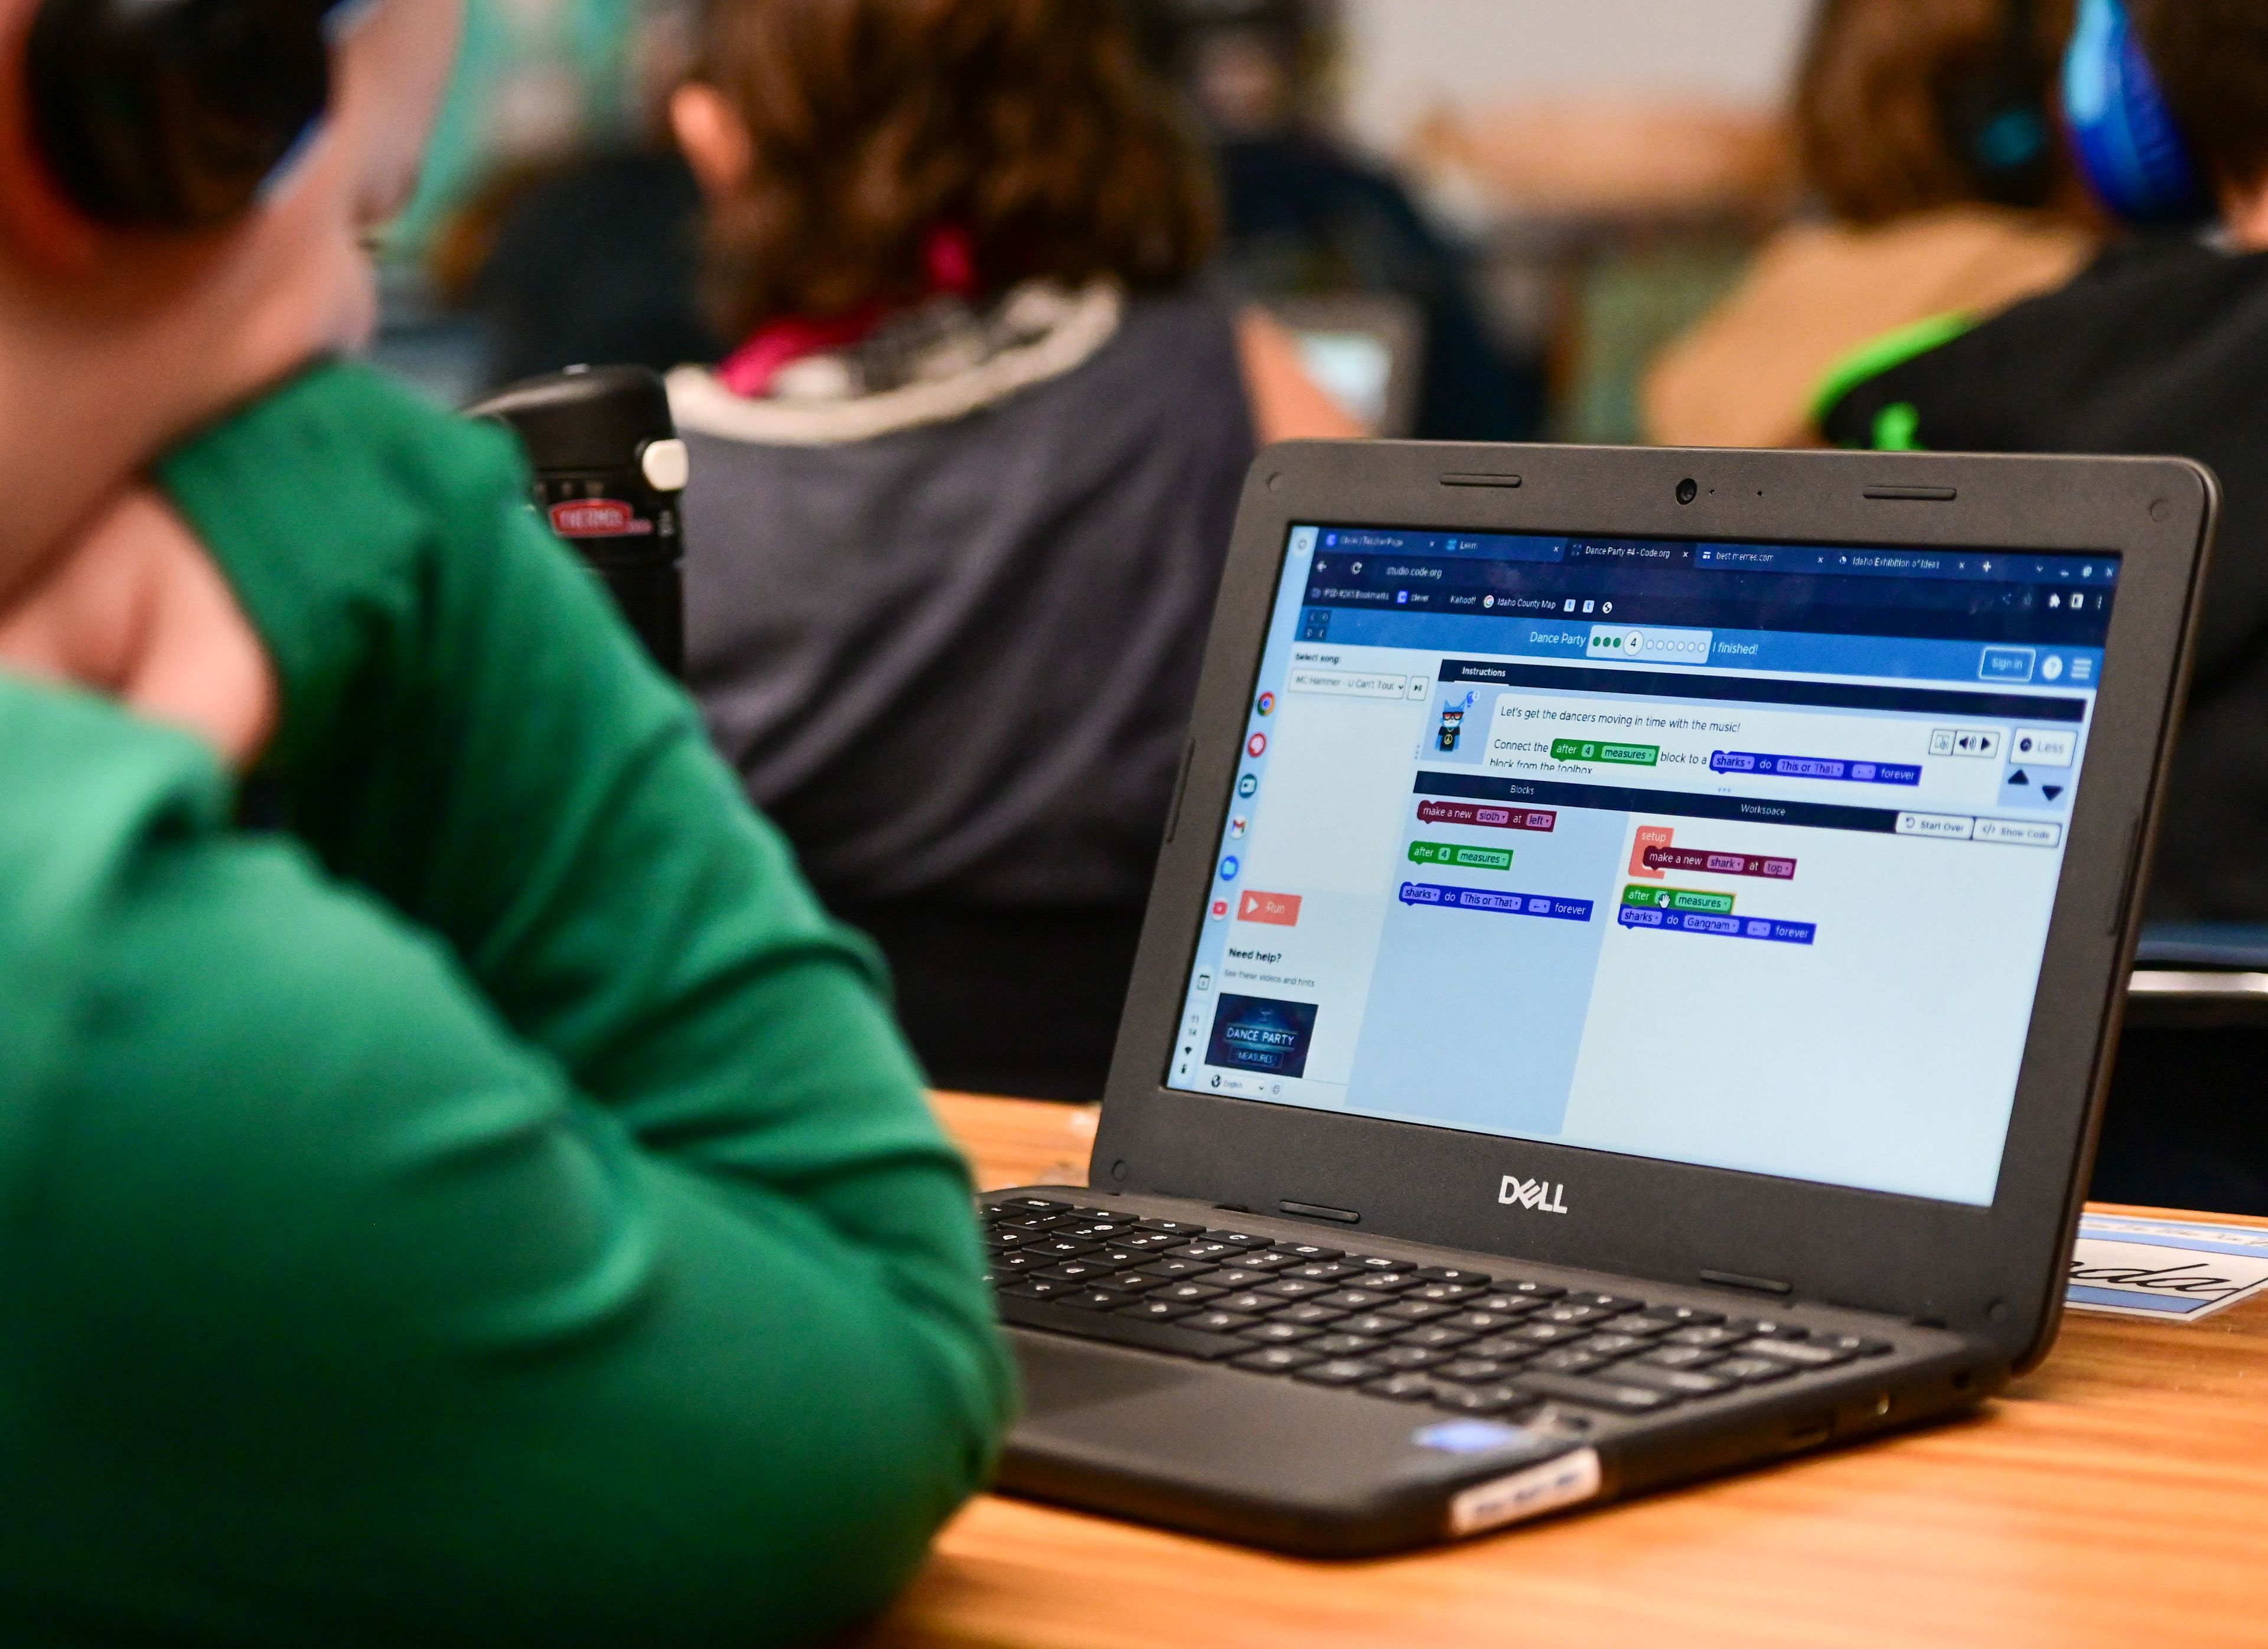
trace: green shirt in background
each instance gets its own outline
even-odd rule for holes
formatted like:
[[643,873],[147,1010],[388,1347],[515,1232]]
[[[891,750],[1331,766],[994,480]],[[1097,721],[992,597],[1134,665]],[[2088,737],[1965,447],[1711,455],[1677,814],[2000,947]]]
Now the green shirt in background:
[[233,829],[237,785],[204,747],[88,696],[0,679],[0,1640],[53,1645],[750,1646],[824,1638],[879,1608],[911,1572],[936,1526],[986,1477],[1012,1385],[983,1288],[964,1168],[931,1120],[863,944],[821,917],[775,834],[748,811],[683,697],[646,667],[588,579],[534,520],[508,441],[431,411],[363,370],[318,368],[167,460],[161,481],[226,573],[276,662],[284,717],[264,776],[275,833]]

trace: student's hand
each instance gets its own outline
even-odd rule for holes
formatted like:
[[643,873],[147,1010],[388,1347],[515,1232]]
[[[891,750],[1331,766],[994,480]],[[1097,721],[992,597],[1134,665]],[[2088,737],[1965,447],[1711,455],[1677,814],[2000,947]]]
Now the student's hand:
[[210,556],[183,521],[155,491],[137,487],[122,496],[32,588],[0,610],[0,667],[78,686],[114,698],[147,718],[186,729],[211,743],[232,766],[243,769],[255,760],[275,729],[278,687],[266,651]]

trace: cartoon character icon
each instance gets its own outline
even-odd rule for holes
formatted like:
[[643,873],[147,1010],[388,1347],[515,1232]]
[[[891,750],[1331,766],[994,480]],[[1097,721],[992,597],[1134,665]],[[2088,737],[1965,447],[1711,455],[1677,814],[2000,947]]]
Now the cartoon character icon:
[[1437,749],[1445,754],[1454,753],[1460,746],[1465,717],[1476,703],[1476,696],[1469,691],[1462,700],[1444,703],[1436,737]]

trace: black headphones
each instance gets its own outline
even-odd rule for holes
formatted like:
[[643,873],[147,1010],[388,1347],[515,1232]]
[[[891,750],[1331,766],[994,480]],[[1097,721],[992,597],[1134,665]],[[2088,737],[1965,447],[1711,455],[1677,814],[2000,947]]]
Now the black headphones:
[[320,119],[331,89],[328,22],[339,0],[43,0],[26,42],[31,138],[55,185],[86,217],[112,227],[180,231],[219,225],[247,208]]
[[1946,90],[1940,107],[1947,136],[1985,199],[2007,206],[2036,207],[2048,203],[2054,185],[2056,128],[2050,96],[2054,70],[2040,48],[2033,0],[2007,0],[2001,8],[2002,36],[1992,61]]

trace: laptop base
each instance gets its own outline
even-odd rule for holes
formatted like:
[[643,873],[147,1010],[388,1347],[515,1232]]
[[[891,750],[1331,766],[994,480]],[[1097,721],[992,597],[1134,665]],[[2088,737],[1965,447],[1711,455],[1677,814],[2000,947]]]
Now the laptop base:
[[998,1298],[1026,1380],[1027,1410],[1012,1432],[997,1486],[1005,1491],[1304,1556],[1352,1557],[1409,1550],[1912,1424],[1969,1409],[2004,1385],[2007,1372],[1987,1344],[1870,1314],[1469,1254],[1167,1198],[1040,1186],[983,1198]]

